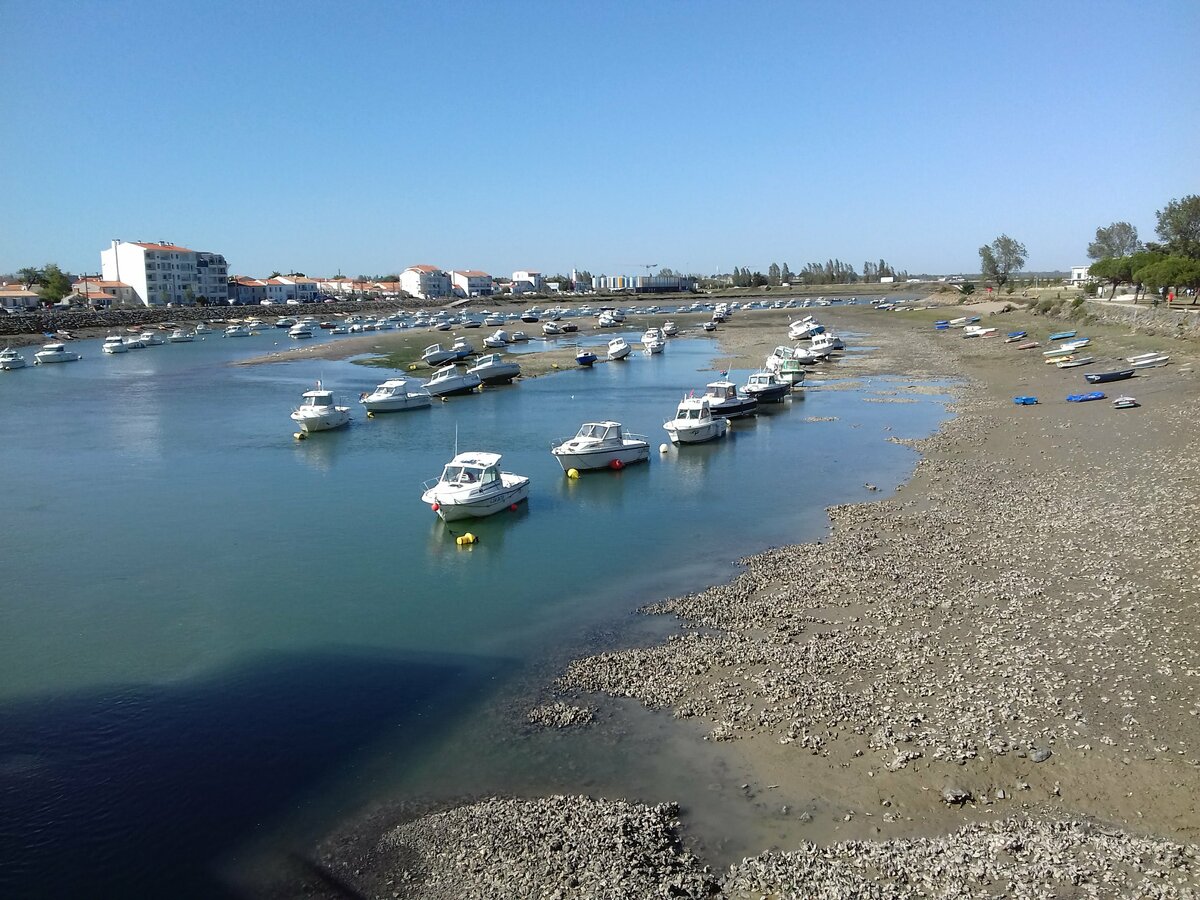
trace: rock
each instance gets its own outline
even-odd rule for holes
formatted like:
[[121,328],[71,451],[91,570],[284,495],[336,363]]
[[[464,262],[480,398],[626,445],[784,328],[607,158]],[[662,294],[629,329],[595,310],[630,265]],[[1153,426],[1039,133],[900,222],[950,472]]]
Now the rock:
[[1037,748],[1030,751],[1029,758],[1035,763],[1040,763],[1049,759],[1053,752],[1048,748]]
[[942,792],[942,801],[948,805],[961,805],[973,799],[972,793],[968,790],[957,786],[949,785],[944,788]]

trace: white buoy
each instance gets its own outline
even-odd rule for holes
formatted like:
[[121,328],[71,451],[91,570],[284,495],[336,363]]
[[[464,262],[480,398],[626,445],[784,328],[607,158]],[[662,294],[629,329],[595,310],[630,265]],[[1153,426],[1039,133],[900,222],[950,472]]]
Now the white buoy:
[[666,443],[661,443],[659,449],[660,454],[667,454],[669,451],[669,445]]

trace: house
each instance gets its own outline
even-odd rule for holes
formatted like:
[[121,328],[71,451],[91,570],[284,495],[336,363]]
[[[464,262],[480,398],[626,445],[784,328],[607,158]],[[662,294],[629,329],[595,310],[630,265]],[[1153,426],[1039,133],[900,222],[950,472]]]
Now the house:
[[400,282],[403,290],[409,295],[425,300],[436,299],[451,296],[453,291],[449,274],[435,266],[429,265],[417,265],[408,267],[400,276]]
[[77,302],[93,306],[132,306],[141,305],[132,286],[123,282],[84,277],[77,280],[72,284],[72,296],[78,298]]
[[40,300],[38,292],[31,290],[22,284],[6,282],[0,285],[0,307],[9,312],[23,312],[36,309]]
[[199,252],[165,241],[149,243],[112,240],[110,248],[101,252],[102,280],[123,283],[131,288],[137,303],[145,306],[176,305],[192,305],[201,297],[219,305],[228,300],[227,264],[222,254]]
[[1081,287],[1096,281],[1097,279],[1089,273],[1090,266],[1072,266],[1070,270],[1069,284],[1074,287]]
[[230,305],[258,305],[267,298],[267,285],[265,281],[248,276],[234,276],[228,279],[228,296]]
[[457,270],[450,273],[453,291],[457,296],[466,297],[492,296],[494,292],[494,285],[492,277],[488,273],[478,270]]
[[513,272],[512,279],[512,294],[517,295],[524,293],[544,293],[546,289],[544,279],[540,272],[532,270],[522,270]]

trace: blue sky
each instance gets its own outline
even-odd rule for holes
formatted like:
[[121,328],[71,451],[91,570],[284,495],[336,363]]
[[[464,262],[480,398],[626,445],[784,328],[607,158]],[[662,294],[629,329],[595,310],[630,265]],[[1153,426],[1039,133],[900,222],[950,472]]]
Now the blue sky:
[[1080,265],[1097,226],[1126,219],[1152,240],[1157,208],[1200,189],[1200,101],[1194,57],[1200,42],[1200,8],[1194,0],[1154,2],[842,2],[254,3],[21,2],[0,0],[4,55],[0,105],[7,132],[0,146],[0,273],[53,261],[72,271],[95,271],[109,239],[167,240],[225,254],[238,273],[375,274],[423,263],[508,273],[517,268],[635,273],[643,262],[701,273],[839,258],[856,266],[881,257],[912,272],[976,271],[979,247],[1004,231],[1027,245],[1030,271]]

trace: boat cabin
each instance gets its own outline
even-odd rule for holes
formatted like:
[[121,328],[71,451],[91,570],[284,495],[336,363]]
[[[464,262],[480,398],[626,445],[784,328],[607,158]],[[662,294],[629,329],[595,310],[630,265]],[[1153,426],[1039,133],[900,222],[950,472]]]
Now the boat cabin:
[[498,466],[500,458],[499,454],[475,453],[465,453],[457,456],[445,466],[440,481],[442,485],[461,486],[473,485],[483,488],[499,484],[501,480]]
[[600,442],[619,442],[623,441],[622,424],[610,421],[597,423],[587,423],[582,426],[576,436],[576,440],[586,440]]
[[722,381],[707,384],[704,396],[705,398],[718,403],[737,399],[736,387],[732,382]]
[[313,409],[322,410],[334,407],[333,395],[331,391],[323,390],[316,390],[302,394],[303,400],[301,405],[301,409]]
[[678,408],[676,415],[676,420],[685,420],[698,421],[711,418],[711,411],[707,397],[703,398],[687,398],[682,401]]

